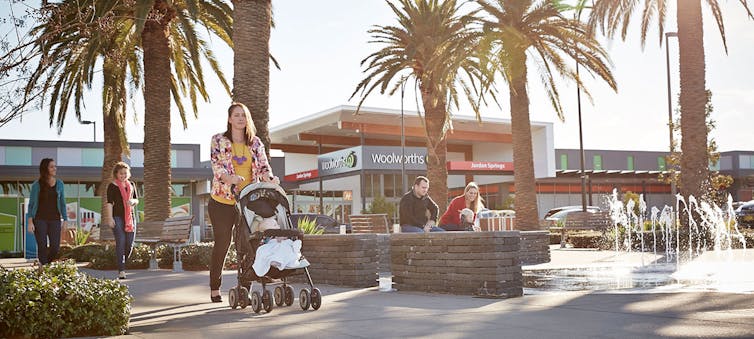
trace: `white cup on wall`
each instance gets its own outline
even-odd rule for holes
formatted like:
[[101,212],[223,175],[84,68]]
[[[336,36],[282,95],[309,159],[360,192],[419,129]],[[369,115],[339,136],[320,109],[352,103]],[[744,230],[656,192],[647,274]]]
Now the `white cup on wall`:
[[346,225],[340,225],[339,232],[339,234],[346,234]]
[[401,228],[400,224],[393,224],[393,233],[401,233]]

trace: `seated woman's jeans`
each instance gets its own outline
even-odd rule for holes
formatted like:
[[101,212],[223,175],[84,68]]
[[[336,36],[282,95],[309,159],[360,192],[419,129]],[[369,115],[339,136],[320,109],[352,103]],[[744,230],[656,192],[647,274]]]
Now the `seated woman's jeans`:
[[123,218],[119,217],[114,217],[115,225],[113,228],[113,232],[116,245],[116,261],[119,271],[125,271],[125,264],[131,253],[134,240],[135,232],[125,232],[125,222]]
[[[401,232],[404,233],[423,233],[425,228],[416,226],[411,225],[401,225]],[[436,226],[433,226],[430,230],[430,232],[444,232],[445,230]]]

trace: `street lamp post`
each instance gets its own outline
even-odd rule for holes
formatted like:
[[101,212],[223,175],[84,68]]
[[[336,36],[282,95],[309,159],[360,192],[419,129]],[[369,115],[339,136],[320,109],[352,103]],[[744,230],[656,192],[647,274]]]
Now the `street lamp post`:
[[407,192],[406,182],[405,165],[406,158],[405,157],[405,144],[404,121],[404,102],[405,84],[406,78],[402,76],[401,83],[401,176],[402,190],[401,195]]
[[93,142],[96,142],[96,121],[82,120],[84,121],[80,121],[80,123],[86,125],[93,124]]
[[[675,150],[674,146],[673,127],[672,99],[670,76],[669,47],[669,37],[678,37],[678,32],[666,32],[665,35],[666,63],[667,87],[668,118],[670,150],[670,154],[672,157]],[[676,187],[675,182],[671,179],[671,194],[674,195],[676,194]]]
[[[583,144],[582,114],[581,106],[580,93],[580,87],[577,83],[577,107],[578,115],[579,137],[580,164],[581,193],[582,207],[582,212],[586,212],[587,201],[586,196],[586,187],[585,164],[585,154]],[[579,71],[579,65],[577,62],[576,67],[576,74],[578,77]]]

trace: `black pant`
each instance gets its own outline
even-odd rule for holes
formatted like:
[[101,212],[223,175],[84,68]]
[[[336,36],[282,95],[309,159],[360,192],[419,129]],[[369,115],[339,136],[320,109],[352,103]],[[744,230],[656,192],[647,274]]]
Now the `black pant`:
[[33,218],[35,229],[34,233],[37,246],[37,253],[40,264],[45,265],[56,259],[60,248],[61,234],[61,220],[45,220]]
[[219,290],[222,282],[222,272],[225,260],[231,241],[234,225],[237,219],[237,211],[235,206],[220,203],[211,198],[208,204],[208,212],[213,229],[214,243],[210,266],[210,279],[209,284],[211,290]]

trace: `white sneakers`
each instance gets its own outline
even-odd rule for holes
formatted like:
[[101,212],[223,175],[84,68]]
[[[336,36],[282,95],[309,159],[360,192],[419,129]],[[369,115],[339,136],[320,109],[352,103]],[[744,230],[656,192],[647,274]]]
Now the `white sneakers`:
[[126,279],[126,272],[124,271],[119,271],[118,276],[119,279]]

